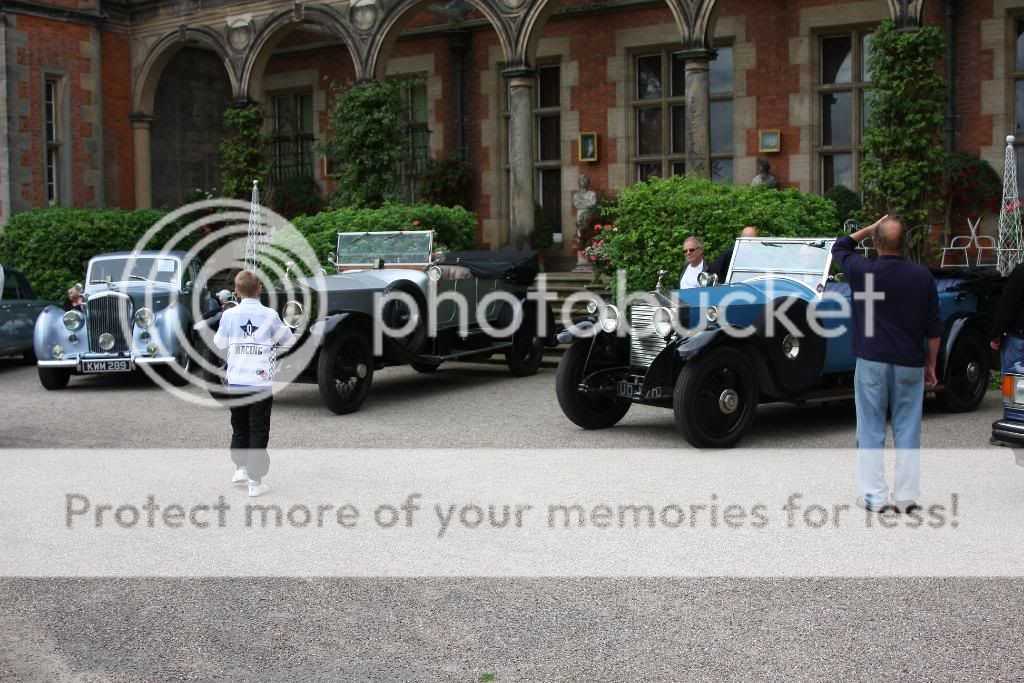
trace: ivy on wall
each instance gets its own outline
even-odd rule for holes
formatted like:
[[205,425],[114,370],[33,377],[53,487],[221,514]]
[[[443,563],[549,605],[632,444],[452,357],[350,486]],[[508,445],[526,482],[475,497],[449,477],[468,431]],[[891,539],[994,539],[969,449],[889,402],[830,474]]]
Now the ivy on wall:
[[[868,124],[864,133],[864,159],[861,169],[865,219],[873,220],[884,214],[901,214],[908,228],[929,225],[941,210],[945,155],[941,141],[947,88],[936,67],[944,56],[945,40],[940,28],[932,26],[911,30],[899,30],[887,19],[872,36],[868,62],[875,88],[867,92],[869,107]],[[907,246],[911,256],[922,257],[926,251],[924,242],[930,230],[915,230]]]
[[336,175],[337,189],[332,202],[335,206],[379,207],[388,201],[397,199],[399,194],[399,166],[405,152],[407,139],[405,128],[408,117],[402,95],[402,81],[390,80],[383,82],[358,83],[347,87],[335,87],[333,100],[329,114],[329,131],[324,145],[326,154],[340,166]]
[[258,180],[265,192],[270,170],[270,165],[265,156],[266,140],[262,132],[264,117],[263,109],[254,103],[242,107],[234,106],[227,109],[223,117],[225,135],[219,147],[222,174],[223,196],[238,199],[250,199],[253,180]]

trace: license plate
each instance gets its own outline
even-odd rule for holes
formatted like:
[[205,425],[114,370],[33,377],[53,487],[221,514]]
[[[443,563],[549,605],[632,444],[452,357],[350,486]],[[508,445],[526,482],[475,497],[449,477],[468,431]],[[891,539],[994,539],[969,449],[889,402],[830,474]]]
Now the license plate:
[[130,361],[126,360],[96,360],[92,361],[82,361],[81,373],[106,373],[127,372],[131,372]]
[[640,383],[635,383],[628,381],[620,381],[616,383],[616,390],[617,396],[625,398],[632,398],[640,391],[641,387]]

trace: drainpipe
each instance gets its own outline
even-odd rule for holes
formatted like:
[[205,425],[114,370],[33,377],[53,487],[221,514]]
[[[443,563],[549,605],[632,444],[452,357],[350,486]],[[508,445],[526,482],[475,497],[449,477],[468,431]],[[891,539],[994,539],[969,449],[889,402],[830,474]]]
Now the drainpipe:
[[945,149],[948,154],[956,150],[956,134],[958,127],[958,118],[955,100],[956,51],[956,36],[955,23],[958,7],[958,0],[943,0],[944,28],[946,43],[945,76],[947,87],[947,100],[944,129],[945,139]]

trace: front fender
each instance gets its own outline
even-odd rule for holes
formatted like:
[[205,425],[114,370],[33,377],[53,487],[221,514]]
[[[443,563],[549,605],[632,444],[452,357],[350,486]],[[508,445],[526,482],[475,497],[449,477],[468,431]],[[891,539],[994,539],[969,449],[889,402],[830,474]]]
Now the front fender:
[[335,334],[343,324],[353,321],[361,321],[369,319],[365,316],[352,312],[342,312],[330,315],[326,318],[317,322],[310,326],[309,330],[309,334],[313,341],[317,346],[321,345]]
[[[948,367],[948,361],[957,342],[964,332],[971,330],[977,331],[987,340],[987,335],[992,323],[991,317],[983,313],[963,311],[954,314],[946,320],[944,336],[940,345],[940,358],[938,364],[942,371],[940,379],[944,380]],[[998,368],[1000,363],[996,362],[992,367]]]
[[720,327],[711,329],[707,329],[687,338],[679,343],[675,349],[676,358],[681,362],[686,362],[692,360],[705,352],[712,343],[721,337],[726,336],[725,330]]
[[[83,320],[83,326],[73,334],[64,326],[63,319],[64,313],[63,309],[55,305],[47,305],[37,318],[33,330],[33,349],[38,360],[57,360],[53,357],[52,350],[55,345],[60,345],[64,350],[64,359],[75,358],[84,353],[88,353],[88,322]],[[76,339],[75,343],[71,341],[72,337]]]
[[[144,328],[133,324],[133,340],[132,345],[133,355],[140,356],[148,355],[147,346],[151,343],[156,343],[159,356],[177,356],[183,345],[181,337],[187,337],[187,330],[197,327],[191,324],[191,315],[186,307],[177,303],[172,303],[166,307],[154,313],[154,324],[149,328]],[[143,333],[148,333],[150,339],[143,339]]]

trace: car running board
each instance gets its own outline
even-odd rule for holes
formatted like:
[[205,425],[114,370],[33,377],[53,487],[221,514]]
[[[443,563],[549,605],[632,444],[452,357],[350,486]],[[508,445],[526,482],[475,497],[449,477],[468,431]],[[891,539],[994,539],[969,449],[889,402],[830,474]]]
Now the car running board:
[[467,350],[461,351],[457,353],[441,356],[437,356],[427,355],[421,356],[421,360],[428,362],[440,362],[487,353],[492,353],[508,349],[514,345],[511,341],[486,348]]

